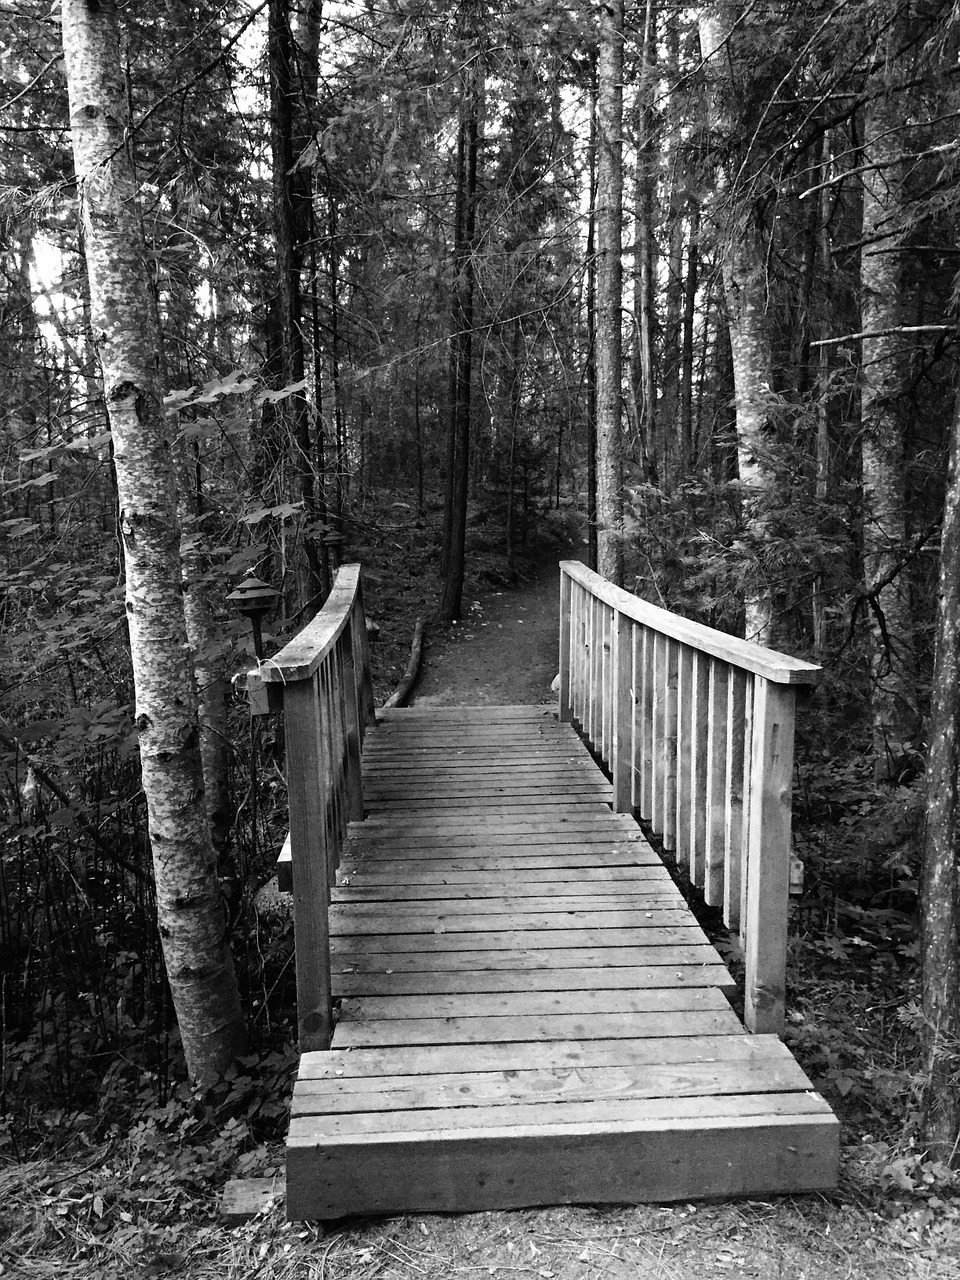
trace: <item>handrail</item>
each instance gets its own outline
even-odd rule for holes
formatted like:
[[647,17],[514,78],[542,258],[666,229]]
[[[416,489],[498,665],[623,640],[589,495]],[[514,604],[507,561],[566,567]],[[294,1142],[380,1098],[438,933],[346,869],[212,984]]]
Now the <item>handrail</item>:
[[638,599],[577,562],[561,562],[560,719],[575,722],[612,774],[615,810],[638,814],[689,872],[708,905],[722,906],[726,925],[740,932],[746,966],[745,1024],[753,1032],[783,1033],[796,686],[816,682],[819,667],[692,622]]
[[329,899],[349,821],[363,818],[361,758],[364,733],[375,717],[360,565],[342,565],[323,609],[276,656],[260,664],[259,678],[282,689],[285,734],[295,939],[299,1039],[301,1052],[328,1048],[332,1033],[331,973],[328,912]]

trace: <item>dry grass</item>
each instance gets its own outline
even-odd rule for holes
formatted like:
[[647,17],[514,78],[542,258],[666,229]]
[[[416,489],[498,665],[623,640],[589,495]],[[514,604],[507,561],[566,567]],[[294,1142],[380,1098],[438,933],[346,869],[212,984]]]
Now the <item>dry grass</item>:
[[906,1280],[960,1280],[960,1220],[948,1214],[922,1227],[908,1213],[891,1219],[848,1186],[846,1195],[692,1206],[572,1207],[449,1216],[423,1215],[340,1223],[328,1229],[284,1222],[281,1196],[257,1217],[236,1228],[219,1221],[213,1187],[165,1195],[154,1185],[137,1193],[137,1166],[117,1169],[116,1149],[103,1147],[71,1161],[38,1160],[0,1167],[0,1276],[50,1280],[143,1280],[149,1277],[224,1280],[480,1280],[636,1280],[711,1280],[716,1277]]

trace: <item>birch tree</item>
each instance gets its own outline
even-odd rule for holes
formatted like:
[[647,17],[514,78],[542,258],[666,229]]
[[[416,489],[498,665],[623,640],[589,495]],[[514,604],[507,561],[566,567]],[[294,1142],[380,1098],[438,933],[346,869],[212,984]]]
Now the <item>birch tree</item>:
[[162,362],[159,326],[146,258],[129,137],[116,8],[112,0],[62,0],[62,30],[73,149],[90,294],[90,319],[113,440],[126,580],[126,610],[134,678],[143,788],[146,797],[161,943],[189,1073],[200,1084],[218,1077],[243,1046],[245,1032],[203,796],[196,701],[184,618],[173,450],[162,406]]
[[951,433],[950,466],[942,529],[937,629],[929,731],[930,745],[927,767],[927,805],[921,895],[922,1002],[925,1061],[923,1136],[935,1157],[956,1164],[960,1139],[960,1077],[957,1070],[957,1053],[960,1042],[960,869],[957,852],[960,835],[960,543],[960,403],[959,399]]

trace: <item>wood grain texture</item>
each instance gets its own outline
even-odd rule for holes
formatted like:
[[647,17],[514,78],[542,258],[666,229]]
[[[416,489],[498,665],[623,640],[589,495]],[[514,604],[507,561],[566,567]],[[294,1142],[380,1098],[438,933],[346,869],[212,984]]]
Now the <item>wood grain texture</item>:
[[[571,729],[547,708],[484,708],[476,714],[445,708],[391,712],[367,735],[364,751],[366,821],[351,823],[330,908],[330,979],[339,1014],[330,1051],[302,1055],[287,1150],[289,1216],[332,1219],[350,1213],[461,1210],[571,1201],[624,1201],[797,1190],[834,1184],[837,1123],[777,1037],[747,1035],[729,1003],[734,982],[631,816],[611,810],[612,790]],[[620,796],[629,805],[638,732],[633,710],[646,696],[635,680],[653,649],[606,609],[586,609],[570,623],[570,714],[589,716],[614,756],[628,750],[632,771],[620,780]],[[630,706],[603,690],[578,710],[577,646],[594,674],[628,676]],[[665,811],[663,757],[669,722],[663,683],[659,812]],[[662,641],[663,674],[669,679],[671,653]]]

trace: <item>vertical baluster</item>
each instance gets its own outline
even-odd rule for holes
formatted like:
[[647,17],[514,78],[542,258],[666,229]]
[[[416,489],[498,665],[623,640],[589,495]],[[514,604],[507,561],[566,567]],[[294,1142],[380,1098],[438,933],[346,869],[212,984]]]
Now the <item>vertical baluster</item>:
[[342,632],[333,649],[333,671],[334,721],[337,744],[337,781],[340,803],[340,825],[338,831],[337,852],[336,862],[339,867],[341,849],[346,838],[350,813],[348,739],[347,735],[344,660],[345,638]]
[[726,768],[725,789],[726,793],[724,846],[724,921],[731,930],[739,927],[742,868],[744,807],[743,802],[744,731],[748,676],[738,668],[731,668],[728,685]]
[[301,1053],[328,1048],[332,1031],[325,797],[326,766],[317,676],[287,684],[284,690],[284,709],[288,796],[292,866],[299,1039]]
[[677,750],[679,656],[679,643],[668,639],[666,647],[666,685],[664,735],[664,755],[663,830],[662,839],[665,851],[673,851],[676,843]]
[[340,822],[340,792],[338,787],[336,742],[333,731],[333,701],[331,687],[331,656],[329,652],[321,664],[318,674],[319,680],[321,723],[323,732],[326,761],[324,793],[327,831],[327,865],[328,883],[332,886],[335,882],[338,857]]
[[706,904],[713,906],[722,906],[724,895],[724,870],[726,851],[726,795],[729,695],[728,691],[730,668],[719,659],[710,658],[709,666],[707,697],[706,822],[706,850],[703,891]]
[[602,718],[601,707],[602,637],[602,603],[595,597],[590,595],[590,662],[589,689],[590,703],[588,737],[593,747],[597,746]]
[[745,1023],[752,1032],[782,1034],[784,1027],[784,1003],[791,830],[793,754],[795,710],[795,689],[791,686],[776,685],[757,676],[754,697],[752,771],[750,803],[746,947]]
[[665,738],[667,691],[667,638],[655,632],[653,649],[652,680],[651,786],[650,823],[655,834],[662,836],[664,825]]
[[584,589],[578,583],[576,599],[577,625],[576,640],[576,701],[575,705],[577,722],[581,731],[585,731],[587,698],[587,681],[586,677],[589,655],[589,640],[586,621],[587,597]]
[[690,862],[690,875],[692,882],[702,889],[704,882],[706,839],[706,825],[707,755],[708,743],[707,724],[709,703],[708,678],[709,660],[706,654],[695,650],[693,657],[692,699],[693,705],[693,739],[691,753],[690,825],[691,839]]
[[572,689],[573,681],[571,667],[571,657],[573,634],[572,582],[568,574],[561,567],[560,576],[560,624],[559,647],[559,667],[560,685],[558,702],[559,720],[564,723],[570,723],[573,718],[574,697]]
[[752,781],[752,766],[754,754],[753,727],[756,690],[761,681],[760,677],[750,674],[747,679],[744,715],[743,807],[743,823],[741,843],[740,916],[740,943],[745,947],[747,922],[746,911],[748,883],[749,831],[750,823],[750,796]]
[[610,736],[612,757],[611,762],[613,781],[613,809],[619,812],[632,812],[634,764],[633,737],[634,705],[633,682],[633,635],[635,628],[630,619],[617,610],[613,618],[613,652],[610,667],[613,694]]
[[678,864],[682,859],[692,864],[691,813],[691,795],[694,782],[693,756],[695,751],[694,730],[695,702],[695,651],[687,645],[679,645],[677,692],[677,713],[675,846]]
[[641,742],[640,746],[641,784],[641,800],[640,815],[646,821],[652,822],[653,808],[654,775],[653,754],[655,701],[655,634],[646,626],[641,631],[641,681],[640,722]]
[[615,695],[616,667],[614,659],[614,633],[616,610],[601,601],[601,622],[602,632],[601,655],[601,704],[600,749],[601,758],[612,770],[613,760],[613,704]]
[[630,679],[631,711],[630,755],[631,765],[631,809],[635,815],[640,813],[641,803],[642,778],[643,720],[642,697],[643,659],[642,645],[644,629],[631,619],[630,627],[631,675]]
[[358,698],[361,714],[361,746],[365,733],[366,727],[376,722],[376,711],[372,680],[369,636],[367,631],[365,610],[363,605],[362,576],[358,580],[354,611],[355,624],[354,629],[355,661],[357,665]]
[[363,732],[363,714],[359,699],[360,695],[358,675],[356,633],[357,617],[354,609],[344,635],[343,666],[343,687],[345,707],[347,772],[348,816],[351,821],[362,821],[364,814],[361,756],[361,748]]

